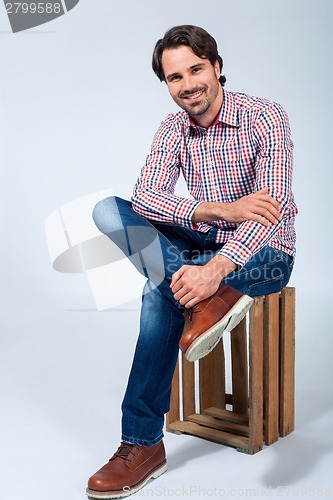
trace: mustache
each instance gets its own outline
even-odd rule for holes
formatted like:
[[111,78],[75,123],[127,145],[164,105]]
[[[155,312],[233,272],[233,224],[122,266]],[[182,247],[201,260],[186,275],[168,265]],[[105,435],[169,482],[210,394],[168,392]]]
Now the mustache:
[[207,88],[202,86],[200,87],[196,87],[193,89],[185,91],[179,93],[179,98],[182,98],[190,96],[202,91],[203,91]]

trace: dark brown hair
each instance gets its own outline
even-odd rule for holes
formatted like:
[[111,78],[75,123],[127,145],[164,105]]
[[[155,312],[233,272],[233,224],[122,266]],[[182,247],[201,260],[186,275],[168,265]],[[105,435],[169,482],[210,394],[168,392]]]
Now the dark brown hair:
[[[222,74],[223,64],[222,58],[218,53],[217,44],[214,38],[206,31],[202,28],[191,25],[182,25],[171,28],[167,31],[162,39],[158,40],[155,46],[152,59],[152,69],[161,81],[165,81],[165,77],[162,66],[162,55],[164,50],[177,47],[181,45],[189,46],[197,56],[203,59],[208,59],[214,67],[216,61],[218,61],[220,67],[220,71]],[[222,86],[224,86],[227,77],[221,75],[219,79]]]

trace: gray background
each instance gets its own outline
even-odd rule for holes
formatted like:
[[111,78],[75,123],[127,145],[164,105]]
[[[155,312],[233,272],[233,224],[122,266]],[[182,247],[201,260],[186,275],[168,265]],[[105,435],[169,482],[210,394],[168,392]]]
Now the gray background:
[[109,458],[119,443],[120,405],[135,345],[139,314],[139,300],[110,311],[97,313],[85,275],[53,272],[46,247],[44,223],[51,211],[76,198],[111,186],[119,196],[129,197],[157,127],[168,112],[176,109],[165,88],[152,73],[150,66],[153,44],[172,25],[187,23],[202,25],[216,38],[225,63],[227,89],[246,92],[280,102],[289,114],[295,146],[294,190],[300,213],[297,220],[298,256],[291,284],[297,288],[296,433],[251,458],[228,448],[186,436],[166,435],[170,471],[148,486],[151,496],[177,497],[177,488],[187,488],[192,498],[221,494],[245,496],[251,488],[261,497],[270,486],[273,496],[312,496],[311,487],[332,495],[332,418],[333,414],[331,296],[331,203],[332,31],[333,3],[328,0],[267,0],[161,1],[122,2],[81,0],[75,9],[46,25],[12,35],[4,7],[0,12],[1,242],[0,336],[1,404],[0,449],[1,491],[5,499],[83,498],[86,479]]

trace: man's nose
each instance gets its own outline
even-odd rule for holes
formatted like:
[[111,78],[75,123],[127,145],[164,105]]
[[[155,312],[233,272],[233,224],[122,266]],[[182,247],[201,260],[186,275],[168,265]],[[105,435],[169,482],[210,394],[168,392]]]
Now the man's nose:
[[193,89],[194,88],[194,84],[193,79],[191,75],[187,75],[183,77],[183,82],[182,80],[183,86],[183,91],[188,91]]

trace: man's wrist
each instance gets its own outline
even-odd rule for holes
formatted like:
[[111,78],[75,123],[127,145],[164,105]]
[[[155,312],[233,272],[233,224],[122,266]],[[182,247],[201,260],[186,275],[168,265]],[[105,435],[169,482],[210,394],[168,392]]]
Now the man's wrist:
[[192,223],[207,222],[218,220],[223,220],[223,213],[224,203],[214,202],[203,202],[195,210],[192,215]]
[[229,274],[237,269],[237,264],[233,262],[233,261],[222,255],[216,255],[205,265],[210,268],[214,276],[218,276],[221,280],[227,276]]

